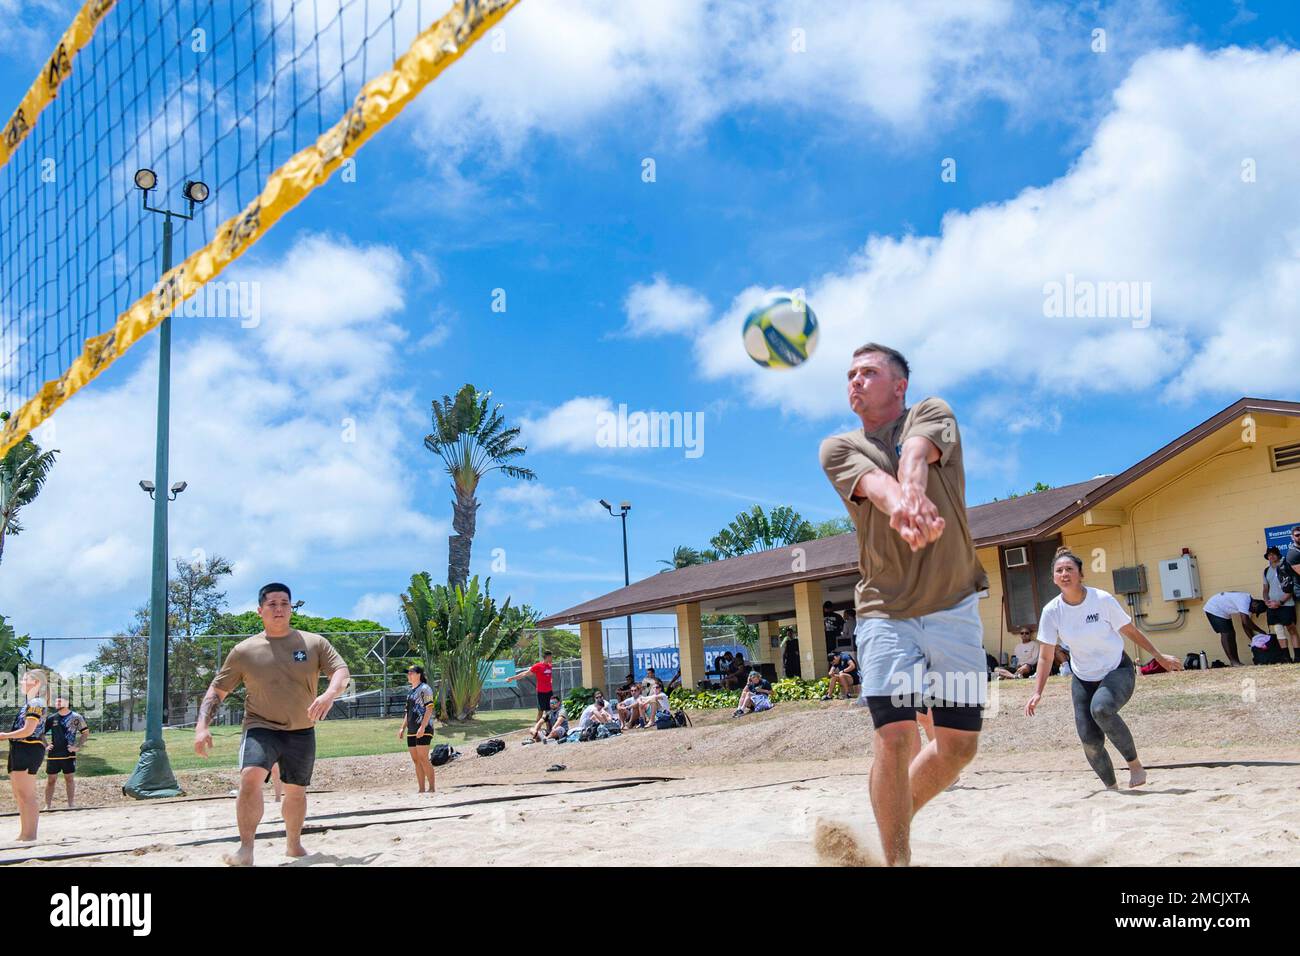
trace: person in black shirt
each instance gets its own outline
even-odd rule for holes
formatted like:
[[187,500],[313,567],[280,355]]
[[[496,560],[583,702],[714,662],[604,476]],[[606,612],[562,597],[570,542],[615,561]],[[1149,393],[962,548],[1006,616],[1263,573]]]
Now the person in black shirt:
[[830,700],[835,699],[838,690],[842,690],[846,699],[852,697],[852,688],[860,682],[857,663],[849,652],[833,652],[828,655],[828,674],[829,680],[827,694],[823,696],[822,700]]
[[823,616],[826,641],[826,650],[828,654],[834,653],[837,649],[840,638],[844,630],[844,620],[834,611],[830,600],[823,603]]
[[63,774],[68,806],[73,809],[75,793],[76,755],[90,733],[88,725],[81,715],[71,710],[67,698],[59,697],[55,700],[57,712],[49,715],[45,721],[45,728],[48,735],[46,763],[45,810],[52,810],[54,793],[58,774]]

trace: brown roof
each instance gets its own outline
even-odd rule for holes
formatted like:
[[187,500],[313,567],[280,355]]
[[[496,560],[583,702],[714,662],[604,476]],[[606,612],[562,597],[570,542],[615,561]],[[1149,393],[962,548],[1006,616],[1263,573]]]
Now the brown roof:
[[[657,574],[540,620],[539,626],[554,626],[668,609],[679,604],[791,585],[797,581],[823,580],[857,572],[856,537],[851,533]],[[968,508],[969,527],[977,548],[1028,540],[1047,535],[1133,481],[1248,412],[1300,416],[1300,403],[1244,397],[1120,474],[1100,477],[1041,492]],[[795,571],[796,548],[804,550],[800,570]]]

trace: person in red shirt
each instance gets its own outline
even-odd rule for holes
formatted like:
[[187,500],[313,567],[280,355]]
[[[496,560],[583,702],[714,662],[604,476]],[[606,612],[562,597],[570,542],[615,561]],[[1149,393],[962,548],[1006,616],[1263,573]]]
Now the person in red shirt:
[[508,678],[507,683],[529,675],[535,676],[536,681],[536,694],[539,718],[546,715],[553,692],[552,669],[552,652],[545,652],[542,656],[542,660]]

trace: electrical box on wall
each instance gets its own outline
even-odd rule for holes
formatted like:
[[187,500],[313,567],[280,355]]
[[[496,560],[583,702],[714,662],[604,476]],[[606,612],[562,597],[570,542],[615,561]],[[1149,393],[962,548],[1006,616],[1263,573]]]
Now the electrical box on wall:
[[1159,564],[1163,600],[1176,601],[1201,598],[1201,594],[1198,568],[1196,558],[1188,554],[1183,554],[1176,558],[1162,559]]
[[1147,588],[1144,565],[1129,566],[1112,570],[1113,586],[1113,593],[1126,595],[1146,593]]

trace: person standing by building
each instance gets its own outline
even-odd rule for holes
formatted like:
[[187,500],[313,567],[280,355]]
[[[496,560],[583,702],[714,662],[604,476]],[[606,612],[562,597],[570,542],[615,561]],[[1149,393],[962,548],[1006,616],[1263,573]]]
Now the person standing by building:
[[549,708],[549,703],[553,693],[553,654],[547,650],[542,656],[541,660],[506,679],[508,683],[530,675],[536,680],[536,700],[539,719],[545,716]]
[[[847,383],[847,400],[862,428],[825,439],[819,451],[823,470],[842,499],[856,531],[860,578],[855,590],[857,659],[862,675],[862,691],[876,728],[869,790],[886,862],[892,866],[910,863],[910,827],[915,813],[952,783],[976,754],[987,684],[977,593],[988,585],[967,525],[962,444],[953,412],[944,400],[929,397],[909,407],[905,403],[910,367],[896,349],[870,342],[853,352]],[[934,737],[915,755],[918,707],[929,707],[935,727]]]
[[1130,699],[1135,688],[1136,668],[1124,649],[1123,638],[1128,638],[1157,658],[1166,670],[1181,670],[1183,665],[1179,658],[1161,653],[1133,624],[1131,618],[1108,591],[1083,586],[1082,561],[1066,547],[1058,548],[1053,562],[1053,579],[1060,593],[1043,607],[1037,637],[1041,649],[1036,671],[1036,687],[1025,707],[1025,715],[1033,717],[1042,698],[1060,644],[1069,648],[1072,673],[1071,689],[1076,727],[1087,761],[1108,790],[1118,789],[1114,768],[1105,746],[1108,738],[1128,763],[1130,789],[1146,783],[1147,774],[1140,761],[1132,734],[1118,712]]
[[1294,593],[1296,577],[1284,563],[1278,547],[1269,547],[1265,555],[1268,563],[1264,569],[1262,597],[1266,604],[1266,622],[1271,629],[1281,626],[1281,640],[1284,653],[1294,661],[1300,660],[1300,641],[1297,637],[1296,624],[1296,613]]
[[68,698],[59,697],[55,699],[56,712],[46,718],[45,727],[48,738],[46,764],[45,809],[52,810],[54,793],[58,776],[63,775],[68,808],[73,808],[75,800],[76,757],[81,746],[90,735],[89,725],[81,715],[70,709]]
[[1267,606],[1264,601],[1252,598],[1247,592],[1224,591],[1216,594],[1206,600],[1202,608],[1212,628],[1220,637],[1222,647],[1232,666],[1244,666],[1239,657],[1236,640],[1236,635],[1232,619],[1234,615],[1239,617],[1248,639],[1265,632],[1254,623],[1252,618],[1266,610]]
[[[259,591],[257,612],[264,623],[264,631],[237,644],[230,651],[200,705],[195,730],[194,750],[199,757],[209,757],[213,742],[209,724],[223,699],[241,683],[247,691],[239,762],[240,786],[235,806],[240,842],[238,851],[223,858],[228,865],[252,866],[256,829],[264,811],[262,787],[277,762],[284,790],[282,813],[286,834],[286,857],[307,856],[300,839],[307,808],[306,788],[310,785],[316,752],[315,722],[326,717],[335,699],[344,692],[350,676],[342,657],[323,636],[291,628],[292,600],[289,586],[277,582],[264,585]],[[330,683],[324,693],[317,694],[320,674],[330,674]]]

